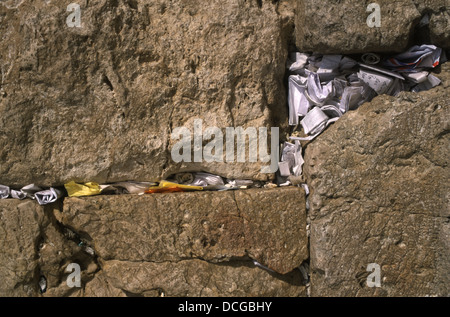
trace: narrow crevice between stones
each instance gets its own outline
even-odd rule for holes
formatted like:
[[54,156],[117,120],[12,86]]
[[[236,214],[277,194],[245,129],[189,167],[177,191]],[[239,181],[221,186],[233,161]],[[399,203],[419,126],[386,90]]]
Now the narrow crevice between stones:
[[177,260],[170,261],[154,261],[142,260],[138,261],[128,260],[119,260],[115,259],[103,260],[106,262],[113,261],[117,262],[132,263],[167,264],[165,263],[179,263],[187,261],[202,261],[207,263],[213,265],[224,267],[229,267],[236,268],[245,267],[251,269],[256,269],[265,271],[269,275],[274,278],[282,281],[290,285],[295,286],[306,286],[308,282],[304,280],[304,275],[299,268],[295,268],[290,272],[283,274],[270,270],[255,265],[252,259],[246,255],[240,257],[232,257],[225,261],[217,261],[204,259],[200,257],[185,258],[181,258]]

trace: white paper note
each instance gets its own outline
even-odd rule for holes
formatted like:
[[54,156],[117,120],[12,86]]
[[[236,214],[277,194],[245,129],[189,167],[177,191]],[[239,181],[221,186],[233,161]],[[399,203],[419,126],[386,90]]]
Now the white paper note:
[[0,199],[5,199],[9,197],[10,193],[10,189],[9,187],[4,185],[0,185]]
[[34,194],[35,198],[38,202],[40,205],[44,205],[49,204],[54,202],[61,197],[62,193],[58,189],[52,188],[50,188],[50,189],[37,192]]

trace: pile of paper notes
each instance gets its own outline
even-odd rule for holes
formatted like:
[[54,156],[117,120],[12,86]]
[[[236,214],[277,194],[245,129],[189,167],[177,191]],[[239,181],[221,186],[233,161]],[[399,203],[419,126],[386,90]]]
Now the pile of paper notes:
[[385,94],[395,96],[402,91],[418,92],[430,89],[440,84],[440,80],[429,72],[434,68],[447,60],[443,49],[431,45],[412,46],[407,52],[391,56],[384,57],[373,53],[367,53],[355,58],[339,55],[328,55],[297,53],[291,54],[288,64],[289,74],[288,85],[289,125],[296,127],[300,124],[305,137],[289,137],[296,143],[285,142],[282,146],[277,182],[279,186],[290,185],[292,177],[299,177],[302,173],[302,167],[304,163],[300,141],[308,141],[312,140],[325,130],[327,126],[338,120],[349,110],[355,110],[364,103],[370,101],[376,96]]
[[293,53],[287,65],[290,72],[288,87],[289,91],[288,101],[289,107],[289,125],[294,126],[301,125],[306,136],[302,138],[291,137],[292,140],[312,140],[324,130],[328,125],[337,120],[347,111],[356,109],[364,103],[370,101],[378,95],[385,94],[395,96],[402,91],[409,91],[418,92],[432,88],[440,84],[440,80],[429,73],[431,69],[446,61],[445,51],[433,45],[422,45],[413,47],[404,53],[384,58],[376,54],[368,53],[361,56],[360,61],[346,56]]

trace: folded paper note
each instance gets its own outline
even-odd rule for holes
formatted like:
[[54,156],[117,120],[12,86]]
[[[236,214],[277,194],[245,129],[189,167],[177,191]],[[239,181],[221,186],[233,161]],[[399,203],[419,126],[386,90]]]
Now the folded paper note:
[[100,186],[102,193],[113,192],[111,193],[120,194],[141,194],[143,193],[151,187],[157,185],[157,183],[149,182],[140,182],[128,181],[126,182],[120,182],[109,184],[104,185],[100,185]]
[[368,70],[360,70],[358,73],[358,78],[359,78],[364,82],[369,85],[372,89],[376,91],[379,95],[384,94],[389,90],[394,80],[392,77],[387,76],[380,73]]
[[219,186],[224,185],[223,179],[220,176],[202,172],[198,172],[194,173],[194,181],[188,185],[195,186],[199,186],[203,187],[210,186]]
[[300,176],[302,173],[302,168],[304,161],[302,154],[302,148],[300,143],[297,139],[294,144],[289,142],[284,142],[282,150],[281,160],[279,163],[280,175],[283,177],[292,176],[290,175],[296,176]]
[[388,59],[382,63],[385,67],[399,71],[417,72],[418,69],[427,68],[433,68],[439,65],[442,52],[442,49],[437,47],[433,45],[415,45],[405,52],[394,56]]
[[418,92],[428,90],[437,86],[441,83],[441,80],[435,76],[430,74],[427,78],[427,80],[419,84],[413,88],[412,89],[413,92]]
[[19,190],[14,190],[12,189],[10,193],[10,194],[12,198],[21,200],[26,198],[27,196],[26,194]]
[[62,196],[62,192],[60,190],[51,187],[50,189],[37,192],[34,194],[35,198],[40,205],[44,205],[49,204],[55,202]]
[[64,185],[69,197],[79,197],[95,195],[99,195],[102,191],[99,184],[94,182],[89,182],[82,184],[74,183],[76,182],[72,181]]
[[305,94],[307,79],[306,77],[302,77],[298,75],[293,75],[289,77],[289,94],[288,98],[289,110],[289,125],[298,125],[299,121],[299,116],[303,116],[306,115],[311,105]]
[[29,198],[35,199],[35,193],[43,190],[41,187],[37,186],[34,184],[30,184],[25,186],[21,189],[22,194],[23,193]]
[[145,191],[146,194],[155,193],[173,192],[180,191],[196,191],[203,190],[203,187],[199,186],[195,186],[185,185],[175,183],[166,181],[161,181],[158,186],[153,186],[149,188],[149,189]]
[[291,61],[288,65],[289,70],[293,72],[294,72],[301,69],[306,65],[309,55],[307,54],[297,52],[297,53],[292,54],[291,59],[295,61],[293,62]]
[[10,188],[8,186],[0,185],[0,199],[5,199],[9,197],[10,193]]

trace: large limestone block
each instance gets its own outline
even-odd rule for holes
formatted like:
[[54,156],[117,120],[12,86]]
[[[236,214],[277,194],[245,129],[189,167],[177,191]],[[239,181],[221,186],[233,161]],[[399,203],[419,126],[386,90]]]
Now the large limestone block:
[[[316,296],[443,296],[449,295],[450,275],[449,177],[449,156],[450,104],[449,99],[450,65],[444,63],[441,73],[437,75],[444,83],[436,89],[420,93],[402,93],[398,98],[382,96],[345,115],[307,147],[305,158],[305,171],[311,190],[310,198],[311,234],[310,241],[312,277],[311,295]],[[367,283],[368,267],[372,263],[379,264],[381,271],[381,287],[370,288]]]
[[[405,0],[397,1],[384,0],[372,1],[346,0],[342,1],[326,0],[322,1],[306,0],[298,0],[296,14],[296,42],[299,49],[303,51],[314,51],[322,53],[338,53],[393,52],[399,52],[408,48],[414,36],[416,27],[424,14],[431,14],[430,31],[431,38],[436,45],[449,47],[448,41],[444,41],[450,37],[448,13],[450,7],[448,1],[444,0],[418,1]],[[380,27],[369,27],[367,20],[372,11],[368,13],[367,9],[370,3],[377,3],[380,7]]]
[[171,133],[175,128],[184,126],[193,131],[193,119],[203,119],[203,127],[287,127],[287,111],[283,79],[287,54],[286,17],[278,13],[278,3],[236,0],[200,2],[180,0],[136,1],[80,1],[81,27],[70,27],[66,24],[68,1],[0,1],[0,66],[1,70],[0,123],[0,183],[11,185],[34,183],[45,185],[60,185],[70,180],[104,182],[126,180],[157,180],[181,169],[209,171],[227,177],[265,179],[274,175],[260,173],[262,162],[251,163],[200,163],[180,165],[173,161],[170,152],[176,140],[171,140]]
[[308,258],[308,242],[306,230],[306,219],[304,189],[297,187],[270,190],[260,189],[217,192],[158,194],[139,196],[128,195],[114,196],[100,196],[65,199],[61,222],[66,226],[71,228],[90,243],[102,260],[141,261],[154,262],[179,261],[186,259],[202,259],[211,262],[223,262],[238,258],[253,259],[279,273],[284,274],[293,270]]
[[107,261],[102,267],[102,271],[84,286],[83,296],[90,297],[146,296],[153,297],[161,296],[168,297],[298,297],[306,295],[300,271],[296,270],[285,275],[268,272],[245,261],[234,261],[230,263],[215,264],[193,259],[176,262],[167,262],[159,263],[141,262]]

